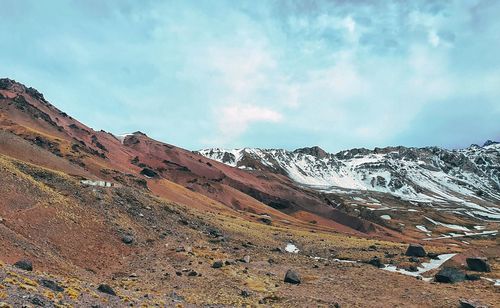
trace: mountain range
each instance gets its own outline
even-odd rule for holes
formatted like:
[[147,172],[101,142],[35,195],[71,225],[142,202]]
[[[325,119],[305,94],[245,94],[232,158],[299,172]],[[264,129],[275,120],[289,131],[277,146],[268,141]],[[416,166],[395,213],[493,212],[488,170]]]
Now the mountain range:
[[[500,271],[498,228],[500,217],[500,144],[491,141],[459,150],[448,150],[435,147],[417,148],[396,147],[348,150],[333,154],[316,147],[294,150],[244,148],[236,150],[211,149],[192,151],[152,139],[141,131],[120,135],[92,129],[53,105],[37,90],[5,77],[0,83],[0,307],[43,306],[49,307],[200,306],[319,306],[323,307],[356,306],[455,306],[464,298],[494,306],[497,302],[497,287]],[[467,274],[470,280],[453,285],[438,284],[440,267],[452,268],[464,280]],[[488,264],[490,271],[478,274],[468,266],[466,259],[478,257]],[[391,288],[373,287],[389,284]]]

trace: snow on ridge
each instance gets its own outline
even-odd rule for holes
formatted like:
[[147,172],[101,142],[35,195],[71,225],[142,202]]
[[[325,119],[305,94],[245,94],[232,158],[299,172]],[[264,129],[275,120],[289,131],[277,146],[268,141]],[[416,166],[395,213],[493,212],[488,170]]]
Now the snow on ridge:
[[[240,166],[243,157],[249,157],[275,170],[284,170],[292,180],[300,184],[322,191],[334,191],[338,188],[379,192],[392,194],[406,200],[424,202],[450,202],[459,203],[470,209],[470,214],[476,214],[495,219],[500,212],[478,205],[473,201],[483,199],[485,195],[496,200],[500,200],[500,192],[498,188],[500,176],[496,173],[500,165],[499,156],[500,148],[497,143],[483,147],[474,147],[458,150],[446,150],[434,147],[420,148],[406,148],[400,147],[370,150],[362,149],[347,150],[334,154],[318,157],[303,151],[292,151],[272,149],[245,148],[232,150],[214,149],[202,150],[198,152],[207,157],[227,164],[234,167]],[[234,161],[222,161],[228,155],[233,155]]]

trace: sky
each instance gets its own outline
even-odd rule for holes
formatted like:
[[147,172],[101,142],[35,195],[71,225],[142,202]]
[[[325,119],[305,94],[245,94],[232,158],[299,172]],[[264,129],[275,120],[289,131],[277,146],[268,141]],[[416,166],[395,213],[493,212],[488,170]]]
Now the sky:
[[461,147],[491,139],[500,141],[500,1],[492,0],[378,1],[374,0],[288,1],[256,0],[249,1],[61,0],[0,0],[0,77],[9,77],[39,90],[55,106],[97,130],[102,129],[116,134],[141,131],[158,140],[193,150],[212,147],[234,148],[251,147],[292,149],[317,145],[331,152],[357,147],[373,148],[391,145]]

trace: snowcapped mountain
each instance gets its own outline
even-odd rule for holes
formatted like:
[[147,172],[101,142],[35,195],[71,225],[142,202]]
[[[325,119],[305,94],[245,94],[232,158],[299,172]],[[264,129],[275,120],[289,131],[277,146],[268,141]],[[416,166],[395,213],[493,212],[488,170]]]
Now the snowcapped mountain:
[[500,143],[489,141],[482,146],[473,145],[465,149],[450,150],[434,147],[417,148],[397,147],[377,148],[373,150],[363,149],[354,149],[342,151],[335,154],[328,153],[318,147],[304,148],[290,151],[276,149],[262,149],[248,148],[231,150],[217,149],[209,149],[198,151],[204,156],[237,168],[251,170],[266,170],[285,175],[300,184],[320,191],[341,193],[354,190],[387,193],[405,200],[432,203],[449,203],[460,204],[471,209],[471,214],[490,219],[500,219],[500,210],[495,207],[487,207],[479,204],[500,205]]

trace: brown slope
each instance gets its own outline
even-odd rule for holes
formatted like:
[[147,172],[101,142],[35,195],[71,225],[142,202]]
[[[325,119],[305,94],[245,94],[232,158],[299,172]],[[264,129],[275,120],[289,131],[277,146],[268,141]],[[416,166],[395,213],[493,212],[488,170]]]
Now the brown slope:
[[[249,172],[212,161],[192,152],[154,140],[139,132],[128,136],[122,142],[111,134],[102,131],[96,132],[48,103],[39,92],[7,79],[1,79],[0,88],[0,128],[44,149],[65,160],[71,162],[71,167],[61,162],[59,170],[72,174],[92,176],[128,185],[134,182],[137,186],[146,185],[156,194],[172,198],[172,194],[161,179],[170,181],[232,208],[249,208],[260,213],[277,213],[273,208],[291,216],[303,217],[302,213],[306,212],[335,222],[343,226],[342,231],[370,233],[388,232],[383,228],[365,220],[346,214],[332,207],[330,201],[320,194],[298,187],[284,176],[264,171]],[[15,149],[0,149],[2,153],[16,153]],[[146,172],[151,178],[144,177],[140,172]],[[191,205],[189,199],[183,198],[186,204]],[[45,160],[44,165],[53,168]],[[320,219],[319,224],[324,225],[324,220]],[[81,168],[76,172],[75,167]]]

